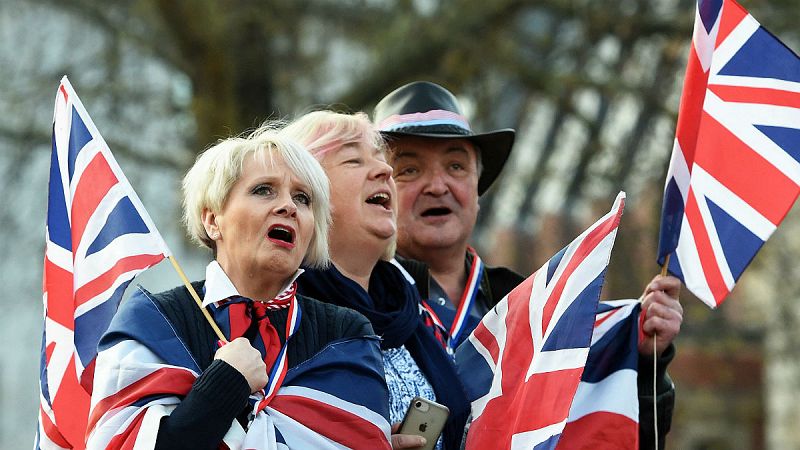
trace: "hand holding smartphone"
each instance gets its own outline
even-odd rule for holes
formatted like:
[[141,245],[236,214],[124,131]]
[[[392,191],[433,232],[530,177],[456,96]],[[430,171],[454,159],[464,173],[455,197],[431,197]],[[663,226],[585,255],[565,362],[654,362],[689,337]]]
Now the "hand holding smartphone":
[[415,397],[411,402],[399,429],[399,434],[408,434],[421,436],[425,438],[428,443],[421,449],[428,450],[433,450],[446,422],[450,410],[445,406],[429,400],[419,397]]

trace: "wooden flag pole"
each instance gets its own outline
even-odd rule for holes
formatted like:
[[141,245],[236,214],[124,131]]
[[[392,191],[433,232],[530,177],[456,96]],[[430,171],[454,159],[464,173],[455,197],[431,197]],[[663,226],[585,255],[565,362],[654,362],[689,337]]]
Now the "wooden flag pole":
[[[653,415],[655,435],[654,438],[655,450],[658,450],[659,446],[658,437],[659,436],[658,429],[658,420],[657,415],[658,411],[657,404],[657,400],[658,396],[657,391],[657,361],[658,357],[657,352],[657,335],[654,333],[653,340]],[[667,274],[671,253],[668,253],[665,258],[664,263],[661,268],[660,276],[665,277]]]
[[189,281],[182,269],[173,256],[168,256],[170,261],[186,287],[189,291],[195,302],[214,331],[216,335],[222,342],[227,343],[228,342],[224,335],[215,322],[208,311],[202,306],[202,302],[194,288]]

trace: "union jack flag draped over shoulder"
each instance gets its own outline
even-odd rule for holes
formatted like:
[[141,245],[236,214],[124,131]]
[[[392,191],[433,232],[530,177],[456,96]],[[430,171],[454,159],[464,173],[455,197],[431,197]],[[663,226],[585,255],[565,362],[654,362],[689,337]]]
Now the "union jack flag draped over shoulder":
[[169,256],[170,252],[67,79],[63,77],[55,101],[47,216],[43,288],[44,322],[40,374],[40,411],[35,448],[84,448],[84,443],[95,357],[98,341],[110,322],[129,283],[136,274]]
[[713,308],[723,301],[756,253],[781,222],[800,191],[800,58],[765,29],[734,0],[702,0],[698,2],[693,38],[681,101],[675,141],[665,188],[658,260],[661,265],[670,254],[668,270],[682,280],[695,295]]
[[505,297],[490,311],[456,353],[458,369],[472,404],[473,419],[467,437],[467,449],[499,448],[554,449],[565,426],[586,362],[592,337],[599,297],[624,204],[624,193],[620,193],[611,211],[583,233]]
[[[234,450],[343,449],[347,448],[390,450],[388,391],[384,378],[382,358],[377,336],[335,340],[311,358],[289,370],[275,395],[263,410],[259,410],[246,430],[234,418],[219,448]],[[88,449],[154,448],[162,417],[171,413],[187,394],[201,371],[200,365],[149,293],[141,289],[126,301],[101,342],[97,365],[98,373],[92,397],[92,406],[88,429]],[[258,403],[264,393],[257,393],[252,400]]]

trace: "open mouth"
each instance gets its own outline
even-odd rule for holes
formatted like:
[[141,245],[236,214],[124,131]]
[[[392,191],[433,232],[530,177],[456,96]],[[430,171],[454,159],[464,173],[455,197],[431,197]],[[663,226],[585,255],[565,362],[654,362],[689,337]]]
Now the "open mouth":
[[428,217],[443,216],[452,213],[451,209],[444,207],[437,207],[424,210],[421,215],[424,217]]
[[272,240],[276,241],[280,241],[284,242],[288,244],[294,244],[294,238],[295,240],[294,232],[291,228],[278,225],[275,225],[269,229],[267,236]]
[[384,192],[380,192],[372,195],[365,201],[369,204],[372,204],[381,206],[385,209],[389,210],[391,205],[391,199],[388,193]]

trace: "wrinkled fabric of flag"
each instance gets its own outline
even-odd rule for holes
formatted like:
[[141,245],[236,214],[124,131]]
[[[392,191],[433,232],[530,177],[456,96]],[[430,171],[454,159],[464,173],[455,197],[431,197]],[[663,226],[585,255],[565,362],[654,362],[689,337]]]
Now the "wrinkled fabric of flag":
[[[374,337],[344,339],[331,343],[313,357],[288,371],[281,386],[266,408],[258,413],[246,430],[234,419],[220,447],[231,449],[389,449],[388,390],[385,383],[378,338]],[[129,448],[154,448],[161,417],[169,414],[189,391],[201,369],[170,324],[146,291],[139,290],[121,308],[131,308],[124,315],[128,321],[115,320],[101,344],[97,363],[98,373],[93,394],[87,447],[92,449]]]
[[128,285],[135,275],[171,254],[146,211],[124,175],[68,80],[65,76],[58,89],[55,103],[46,231],[43,290],[44,324],[40,369],[40,407],[34,448],[83,449],[98,340],[110,322]]
[[724,300],[760,248],[782,221],[800,192],[800,58],[761,25],[733,0],[701,1],[697,5],[694,32],[684,83],[673,150],[665,188],[659,243],[658,263],[663,265],[669,254],[668,271],[682,280],[689,290],[709,306],[716,307]]
[[593,332],[600,293],[624,205],[624,193],[620,193],[611,211],[588,229],[499,302],[485,317],[456,353],[457,366],[472,405],[472,419],[466,439],[466,449],[501,449],[522,448],[539,450],[555,448],[567,422],[570,408],[586,364]]
[[583,374],[570,410],[568,421],[557,446],[557,450],[635,450],[639,448],[639,405],[637,380],[638,358],[639,318],[641,309],[639,300],[630,299],[600,302],[596,316],[590,350]]

